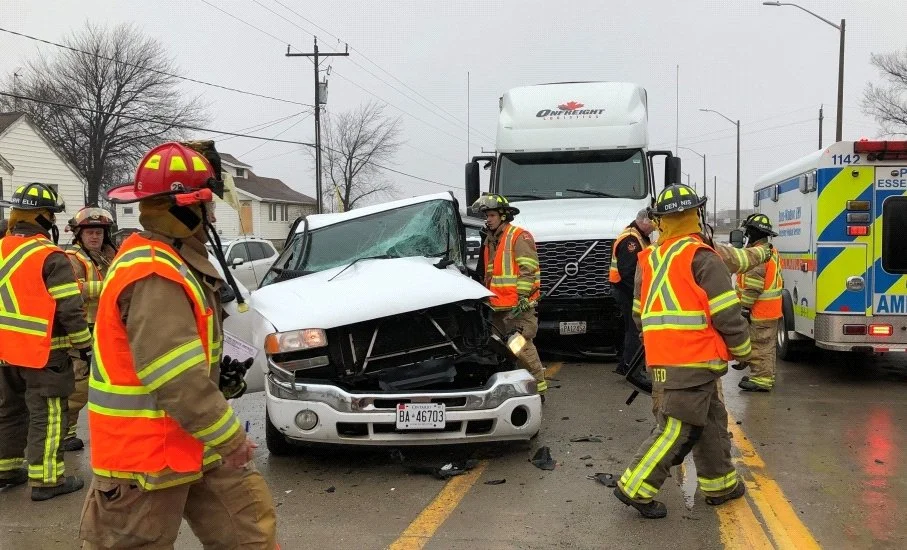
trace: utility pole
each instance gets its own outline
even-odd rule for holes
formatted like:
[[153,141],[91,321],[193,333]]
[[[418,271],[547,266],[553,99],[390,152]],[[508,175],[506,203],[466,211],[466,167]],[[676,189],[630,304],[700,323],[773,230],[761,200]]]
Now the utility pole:
[[315,99],[314,114],[315,136],[316,182],[316,203],[317,213],[323,213],[322,180],[321,139],[321,133],[320,116],[321,106],[326,103],[326,97],[322,99],[320,76],[320,57],[349,56],[347,44],[344,52],[320,53],[318,48],[317,37],[314,37],[314,51],[311,53],[290,53],[290,45],[287,46],[287,50],[286,57],[312,57],[314,66],[314,82],[315,86],[314,95]]
[[713,202],[713,222],[717,227],[717,176],[713,176],[713,194],[712,198]]
[[820,105],[819,116],[819,149],[822,149],[823,141],[823,118],[824,120],[823,111],[824,105]]

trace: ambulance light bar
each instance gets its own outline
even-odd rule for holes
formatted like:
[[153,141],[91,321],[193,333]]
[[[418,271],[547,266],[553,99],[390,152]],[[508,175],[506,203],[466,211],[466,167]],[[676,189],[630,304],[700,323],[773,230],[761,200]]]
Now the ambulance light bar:
[[907,141],[876,141],[862,140],[854,143],[854,153],[861,154],[866,154],[869,161],[878,160],[884,160],[907,159]]

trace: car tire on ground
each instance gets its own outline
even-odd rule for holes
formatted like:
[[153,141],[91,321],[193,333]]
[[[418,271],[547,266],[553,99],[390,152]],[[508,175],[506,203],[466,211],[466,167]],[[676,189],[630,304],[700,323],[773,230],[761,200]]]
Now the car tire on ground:
[[266,446],[270,454],[277,456],[288,456],[297,453],[297,447],[290,443],[287,439],[271,422],[268,414],[266,410],[265,427],[265,434]]

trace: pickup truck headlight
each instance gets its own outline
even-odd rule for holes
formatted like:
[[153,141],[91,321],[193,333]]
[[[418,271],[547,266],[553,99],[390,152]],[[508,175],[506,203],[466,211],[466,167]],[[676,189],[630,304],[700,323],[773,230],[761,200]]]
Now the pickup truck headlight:
[[485,407],[490,408],[495,408],[512,398],[537,394],[537,384],[535,380],[532,381],[520,382],[508,384],[502,384],[498,386],[487,395],[485,401]]
[[268,355],[272,355],[277,354],[324,347],[328,345],[326,334],[323,329],[304,329],[291,331],[274,333],[267,336],[265,340],[265,350]]

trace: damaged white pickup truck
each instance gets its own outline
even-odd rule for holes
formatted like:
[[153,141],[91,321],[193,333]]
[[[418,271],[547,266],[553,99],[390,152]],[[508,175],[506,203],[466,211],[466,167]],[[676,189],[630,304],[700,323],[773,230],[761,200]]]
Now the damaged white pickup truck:
[[260,350],[255,366],[263,375],[266,394],[266,442],[271,454],[286,454],[295,448],[294,442],[363,445],[414,445],[531,439],[539,430],[543,413],[533,377],[515,365],[514,358],[502,341],[507,335],[493,335],[487,312],[488,291],[465,273],[466,234],[454,199],[450,194],[434,194],[344,212],[309,216],[293,230],[285,249],[250,299],[250,342]]

